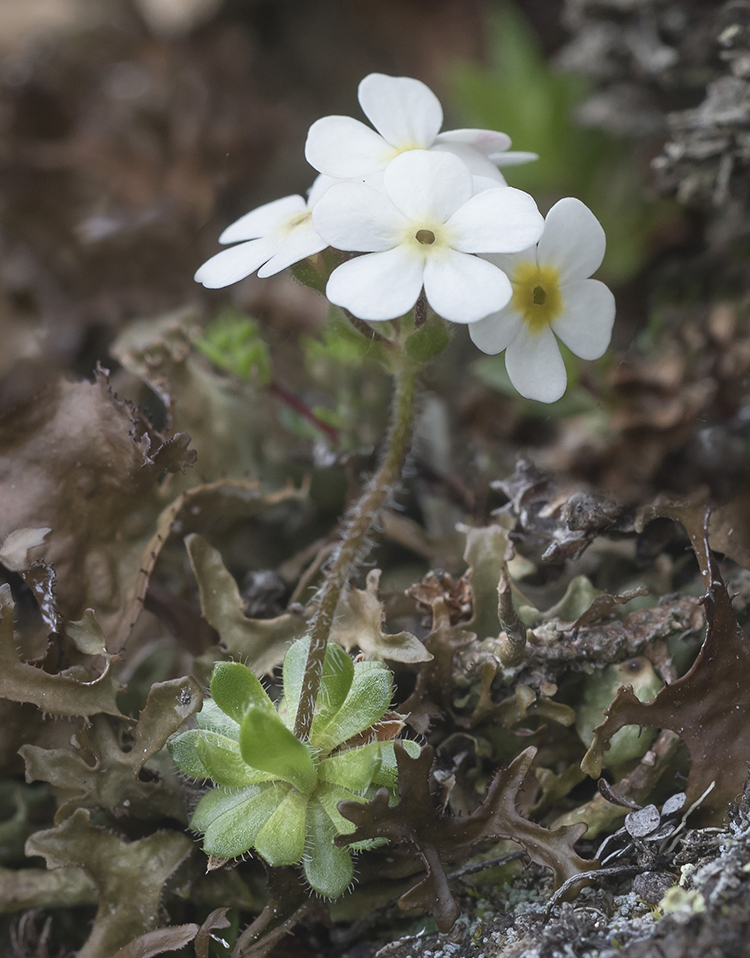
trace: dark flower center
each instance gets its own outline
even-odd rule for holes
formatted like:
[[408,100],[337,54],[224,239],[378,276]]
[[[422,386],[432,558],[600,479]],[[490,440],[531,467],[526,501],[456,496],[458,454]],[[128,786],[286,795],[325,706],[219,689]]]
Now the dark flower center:
[[426,229],[419,229],[416,234],[416,238],[419,243],[423,245],[430,245],[434,243],[436,238],[433,231]]

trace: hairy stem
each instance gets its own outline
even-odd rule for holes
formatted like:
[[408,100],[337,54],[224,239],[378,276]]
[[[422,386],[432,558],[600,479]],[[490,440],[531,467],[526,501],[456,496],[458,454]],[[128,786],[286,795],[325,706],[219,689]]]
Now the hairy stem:
[[392,404],[392,416],[381,464],[354,508],[342,539],[334,555],[333,562],[321,591],[318,607],[311,626],[310,643],[303,687],[295,722],[294,735],[302,740],[309,736],[322,673],[325,652],[337,605],[355,567],[367,545],[367,538],[376,517],[385,504],[393,487],[399,480],[410,445],[416,387],[416,369],[403,354],[395,371],[395,386]]

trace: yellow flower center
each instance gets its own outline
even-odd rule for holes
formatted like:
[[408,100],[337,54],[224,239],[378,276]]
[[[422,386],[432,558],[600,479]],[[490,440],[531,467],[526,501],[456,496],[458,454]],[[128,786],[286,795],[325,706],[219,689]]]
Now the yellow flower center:
[[562,313],[563,305],[560,284],[559,270],[550,265],[538,266],[535,262],[525,261],[517,265],[511,278],[513,287],[512,306],[523,318],[532,333],[540,333]]

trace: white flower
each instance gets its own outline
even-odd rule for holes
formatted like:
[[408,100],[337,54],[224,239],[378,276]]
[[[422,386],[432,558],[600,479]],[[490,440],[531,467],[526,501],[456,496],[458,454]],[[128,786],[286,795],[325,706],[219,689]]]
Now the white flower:
[[309,130],[305,151],[308,162],[319,171],[340,179],[361,178],[385,169],[396,156],[404,152],[418,149],[449,152],[461,157],[473,174],[492,178],[502,185],[506,182],[497,167],[528,162],[538,158],[534,153],[507,153],[511,140],[505,133],[475,129],[461,129],[439,133],[444,118],[441,104],[433,92],[421,81],[406,77],[394,77],[373,73],[364,78],[359,85],[358,98],[363,111],[376,130],[353,118],[342,116],[327,116],[313,123]]
[[223,244],[234,243],[238,244],[213,256],[196,271],[194,279],[208,288],[221,288],[237,282],[258,270],[259,277],[268,277],[305,258],[325,249],[329,244],[317,234],[312,224],[312,210],[315,204],[335,180],[322,174],[315,180],[306,201],[301,195],[288,196],[268,203],[246,214],[224,230],[218,241]]
[[423,287],[428,301],[437,314],[458,323],[472,323],[505,306],[513,293],[508,278],[498,267],[472,254],[519,251],[539,239],[544,224],[533,199],[524,192],[503,186],[475,193],[471,172],[461,160],[452,154],[413,150],[396,157],[384,171],[382,192],[360,182],[345,182],[331,186],[314,208],[313,223],[320,236],[336,249],[368,253],[345,263],[332,272],[325,292],[329,300],[365,320],[387,320],[401,316],[413,307]]
[[591,211],[576,198],[565,198],[556,203],[548,213],[541,238],[536,246],[512,256],[491,256],[491,260],[509,274],[513,287],[512,299],[504,309],[472,325],[469,330],[473,342],[484,352],[494,354],[506,350],[506,370],[513,386],[524,397],[548,403],[554,402],[564,394],[567,382],[566,371],[555,335],[579,358],[592,361],[603,355],[609,343],[615,315],[615,297],[602,282],[587,278],[599,268],[604,256],[606,241],[603,229]]

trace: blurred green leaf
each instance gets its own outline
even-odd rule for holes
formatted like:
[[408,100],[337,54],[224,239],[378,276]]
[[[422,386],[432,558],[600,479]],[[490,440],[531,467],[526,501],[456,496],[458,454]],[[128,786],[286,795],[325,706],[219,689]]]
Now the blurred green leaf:
[[256,320],[233,310],[225,310],[205,327],[202,335],[194,340],[196,347],[218,367],[231,373],[241,379],[251,380],[258,385],[267,385],[271,379],[271,359],[268,345],[261,338],[259,325]]
[[445,320],[433,313],[421,327],[406,340],[406,350],[410,357],[417,362],[424,363],[438,356],[450,344],[450,335]]
[[639,148],[598,130],[580,127],[575,120],[575,110],[592,90],[588,81],[580,76],[561,73],[547,62],[533,28],[514,4],[505,3],[489,17],[491,65],[463,64],[454,69],[451,77],[455,107],[468,124],[507,132],[513,140],[513,149],[538,152],[538,161],[502,170],[510,185],[532,193],[545,211],[562,196],[573,195],[583,200],[601,221],[609,241],[603,269],[605,280],[621,282],[630,278],[642,267],[647,253],[646,242],[653,229],[676,214],[671,202],[646,203],[641,199],[647,158],[639,153]]

